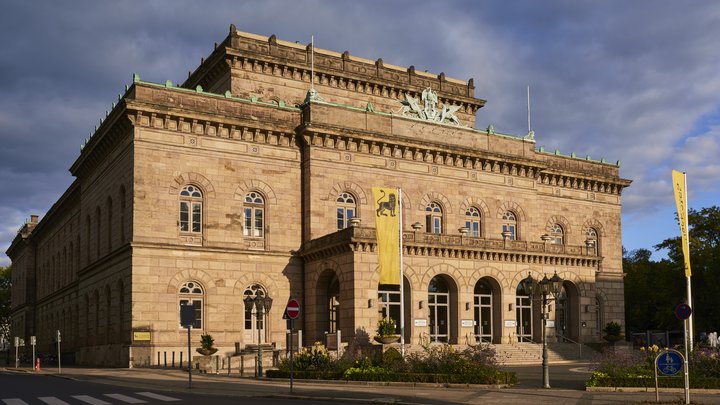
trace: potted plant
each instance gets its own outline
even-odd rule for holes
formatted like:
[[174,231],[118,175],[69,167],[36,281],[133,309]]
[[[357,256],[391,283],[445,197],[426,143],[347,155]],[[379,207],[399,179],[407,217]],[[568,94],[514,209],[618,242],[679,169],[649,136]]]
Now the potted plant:
[[211,335],[207,334],[203,334],[205,335],[201,335],[201,348],[197,348],[196,351],[201,354],[205,356],[209,356],[217,352],[218,349],[213,347],[214,340]]
[[392,318],[388,317],[384,317],[378,321],[377,328],[376,330],[377,334],[373,339],[382,344],[388,344],[397,342],[401,337],[395,333],[396,329],[395,322]]
[[606,324],[605,328],[603,330],[605,333],[604,339],[614,345],[618,341],[622,340],[624,336],[621,331],[622,329],[619,323],[613,321]]

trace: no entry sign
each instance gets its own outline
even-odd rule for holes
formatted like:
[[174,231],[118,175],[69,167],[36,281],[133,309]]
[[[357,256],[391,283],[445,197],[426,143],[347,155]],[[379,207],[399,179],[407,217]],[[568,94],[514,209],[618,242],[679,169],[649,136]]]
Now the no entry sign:
[[290,299],[287,304],[285,311],[289,319],[293,319],[294,320],[298,318],[300,314],[300,306],[297,300],[293,299]]

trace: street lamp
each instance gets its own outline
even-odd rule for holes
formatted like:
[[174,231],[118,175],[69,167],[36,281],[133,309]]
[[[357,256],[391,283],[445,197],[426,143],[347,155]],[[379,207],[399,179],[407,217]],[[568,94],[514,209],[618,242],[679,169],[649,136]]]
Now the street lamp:
[[[549,280],[545,274],[541,282],[536,282],[529,273],[527,277],[521,281],[522,288],[527,295],[531,296],[535,293],[541,294],[542,299],[542,359],[543,381],[543,388],[550,388],[549,379],[549,370],[546,332],[548,315],[546,311],[548,300],[555,300],[560,293],[562,288],[563,280],[555,273]],[[548,295],[552,295],[552,298],[548,299]]]
[[269,312],[272,306],[273,299],[268,296],[264,296],[261,290],[258,289],[255,296],[246,295],[243,301],[244,301],[246,312],[251,312],[254,305],[255,306],[256,312],[256,326],[258,333],[258,338],[257,345],[258,351],[256,364],[257,370],[257,376],[261,378],[263,373],[262,366],[261,324],[265,329],[264,313]]

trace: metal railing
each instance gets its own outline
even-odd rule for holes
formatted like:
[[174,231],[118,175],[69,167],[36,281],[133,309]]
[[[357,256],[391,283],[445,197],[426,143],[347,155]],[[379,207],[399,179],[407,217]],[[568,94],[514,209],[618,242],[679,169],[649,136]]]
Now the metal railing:
[[583,344],[579,342],[573,340],[567,337],[556,333],[556,335],[555,333],[556,338],[560,339],[564,341],[578,345],[579,351],[579,358],[582,358],[582,348]]

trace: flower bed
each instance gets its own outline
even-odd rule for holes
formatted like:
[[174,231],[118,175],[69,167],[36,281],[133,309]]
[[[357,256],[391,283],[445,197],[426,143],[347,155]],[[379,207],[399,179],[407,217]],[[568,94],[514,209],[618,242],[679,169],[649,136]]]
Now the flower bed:
[[[606,350],[594,359],[595,366],[591,378],[586,382],[586,387],[640,387],[655,388],[654,369],[654,361],[660,349],[655,345],[647,348],[643,348],[639,351],[622,351]],[[720,389],[720,358],[717,351],[705,349],[697,349],[689,356],[689,376],[690,388],[701,389]],[[658,386],[664,388],[684,388],[684,380],[682,372],[675,377],[659,376],[658,381]]]
[[[391,348],[383,353],[370,353],[364,350],[348,350],[342,359],[332,359],[324,349],[303,350],[293,359],[294,377],[301,379],[327,379],[353,381],[374,381],[449,384],[472,384],[511,385],[518,382],[515,372],[502,372],[497,368],[494,350],[486,346],[457,351],[450,346],[427,347],[422,353],[414,353],[403,358],[395,348]],[[285,360],[280,363],[278,370],[268,370],[267,376],[271,378],[289,378],[289,362]]]

